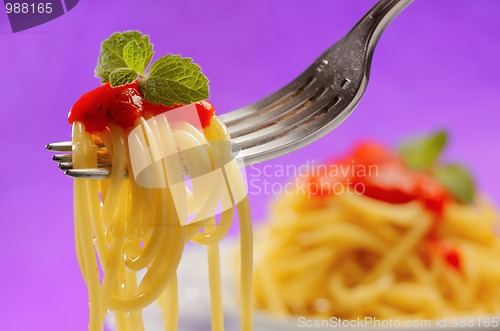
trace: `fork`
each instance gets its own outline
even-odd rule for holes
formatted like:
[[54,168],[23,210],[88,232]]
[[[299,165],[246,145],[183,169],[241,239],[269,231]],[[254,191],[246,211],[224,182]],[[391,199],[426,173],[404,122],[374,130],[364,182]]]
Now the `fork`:
[[[294,80],[278,91],[255,103],[218,116],[227,127],[233,142],[239,149],[238,158],[242,158],[246,165],[262,162],[289,153],[315,141],[334,129],[350,115],[359,102],[367,86],[374,49],[386,26],[405,8],[414,0],[381,0],[358,22],[350,32],[328,49]],[[109,157],[101,143],[98,158],[98,169],[73,169],[71,154],[54,155],[53,159],[59,163],[59,168],[71,177],[105,178],[110,174],[111,165]],[[45,149],[56,152],[71,152],[72,145],[71,141],[48,144]]]

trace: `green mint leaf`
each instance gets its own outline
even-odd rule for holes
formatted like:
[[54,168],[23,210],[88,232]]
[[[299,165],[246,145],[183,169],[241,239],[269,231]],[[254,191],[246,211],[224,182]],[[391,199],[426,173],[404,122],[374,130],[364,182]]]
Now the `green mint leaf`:
[[143,36],[139,31],[127,31],[120,33],[114,33],[106,40],[101,45],[101,50],[95,72],[97,76],[101,78],[101,82],[105,83],[109,81],[109,77],[112,72],[117,69],[129,67],[124,58],[124,49],[127,44],[132,41],[136,41],[141,50],[143,61],[138,72],[143,73],[150,62],[154,53],[153,50],[153,46],[149,40],[149,36],[145,35]]
[[111,86],[119,86],[131,83],[137,78],[137,72],[131,69],[127,68],[118,68],[120,69],[115,69],[109,76],[109,81]]
[[185,105],[205,99],[209,97],[208,78],[200,71],[200,67],[192,62],[192,58],[183,58],[179,55],[174,55],[170,54],[162,57],[153,63],[150,68],[149,77],[139,81],[139,89],[145,99],[155,104],[162,104],[166,106],[172,106],[175,104],[183,104]]
[[437,180],[444,186],[445,186],[452,195],[459,201],[463,203],[468,204],[473,202],[476,191],[474,181],[470,173],[462,166],[458,164],[450,164],[446,166],[438,169],[437,169],[434,175]]
[[434,134],[429,136],[427,136],[414,138],[407,141],[400,145],[399,149],[399,153],[407,165],[416,170],[424,170],[430,168],[435,164],[447,143],[448,137],[447,133],[444,131],[439,131]]
[[128,67],[129,68],[137,72],[143,72],[145,68],[144,67],[144,60],[142,51],[137,41],[133,40],[125,45],[123,49],[123,58]]

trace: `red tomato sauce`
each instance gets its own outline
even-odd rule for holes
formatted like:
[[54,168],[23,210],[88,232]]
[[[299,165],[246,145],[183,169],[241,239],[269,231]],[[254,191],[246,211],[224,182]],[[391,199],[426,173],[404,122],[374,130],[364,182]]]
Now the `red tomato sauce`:
[[[440,255],[447,264],[456,269],[461,271],[461,263],[460,252],[452,246],[444,244],[439,235],[439,227],[441,218],[445,205],[453,199],[444,186],[434,179],[431,175],[424,172],[417,172],[409,168],[395,152],[377,142],[365,141],[360,143],[352,150],[342,157],[332,160],[326,164],[344,171],[335,171],[336,177],[328,173],[313,174],[307,179],[311,196],[318,198],[327,197],[335,194],[333,187],[337,184],[353,188],[360,194],[382,201],[393,204],[401,204],[413,201],[420,201],[428,211],[434,215],[434,222],[427,236],[427,241],[432,243],[430,253]],[[359,168],[351,172],[349,167]],[[363,167],[367,171],[359,171]]]
[[[112,122],[126,130],[134,127],[137,118],[148,114],[154,116],[182,106],[178,105],[168,107],[161,105],[156,105],[144,99],[138,88],[138,81],[132,82],[134,83],[116,87],[111,87],[109,83],[102,85],[95,89],[82,95],[78,101],[74,104],[69,113],[68,118],[69,123],[72,124],[76,121],[84,124],[86,129],[90,133],[94,133],[103,132]],[[203,128],[209,126],[211,119],[215,113],[213,105],[207,101],[200,101],[195,104],[201,124]]]
[[445,203],[452,198],[445,188],[430,175],[422,172],[415,172],[405,165],[402,159],[394,152],[382,145],[374,142],[362,142],[346,155],[340,158],[331,161],[327,164],[344,170],[334,172],[343,175],[334,177],[327,174],[316,174],[308,179],[310,184],[314,183],[316,189],[319,185],[320,189],[311,190],[311,196],[328,196],[335,193],[331,189],[333,183],[341,183],[364,189],[360,193],[372,198],[394,204],[399,204],[417,200],[422,202],[429,210],[437,215],[441,215]]

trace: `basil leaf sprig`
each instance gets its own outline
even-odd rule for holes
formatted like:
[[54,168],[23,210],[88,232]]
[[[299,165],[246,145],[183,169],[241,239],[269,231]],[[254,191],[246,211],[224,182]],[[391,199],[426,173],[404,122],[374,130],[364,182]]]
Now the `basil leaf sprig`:
[[445,187],[449,190],[458,201],[468,204],[473,202],[475,193],[475,184],[473,179],[468,170],[461,165],[456,163],[452,163],[436,169],[434,173],[434,177]]
[[204,74],[202,74],[198,65],[194,64],[190,58],[183,58],[178,55],[167,55],[159,59],[151,65],[149,77],[142,79],[139,83],[139,88],[145,99],[150,101],[155,104],[163,104],[168,106],[175,104],[187,104],[208,98],[208,80]]
[[[127,31],[120,33],[114,33],[101,44],[101,51],[98,59],[98,63],[95,72],[97,76],[101,78],[101,83],[113,83],[110,76],[116,71],[123,71],[126,69],[136,72],[135,77],[123,84],[112,84],[112,86],[124,85],[131,82],[136,79],[139,74],[144,74],[147,67],[151,61],[154,53],[153,46],[149,40],[149,36],[143,35],[137,31]],[[122,76],[115,73],[114,75]]]
[[439,159],[448,142],[448,134],[444,131],[440,130],[431,135],[412,138],[402,143],[399,147],[399,154],[407,165],[411,168],[417,171],[424,171],[429,173],[439,182],[460,202],[466,204],[472,203],[474,199],[476,189],[473,177],[467,169],[458,163],[442,164]]
[[413,169],[419,171],[427,170],[436,164],[448,141],[448,134],[444,131],[440,130],[428,136],[417,137],[404,141],[399,147],[399,153],[408,166]]
[[146,72],[154,54],[153,47],[147,35],[143,35],[137,31],[128,31],[113,34],[101,44],[101,50],[95,71],[96,76],[100,77],[102,83],[108,83],[112,86],[119,86],[131,83],[139,78],[139,90],[146,100],[157,105],[172,106],[176,104],[187,104],[207,99],[209,95],[208,80],[197,64],[193,63],[191,58],[184,58],[179,55],[168,54],[153,62],[148,73]]

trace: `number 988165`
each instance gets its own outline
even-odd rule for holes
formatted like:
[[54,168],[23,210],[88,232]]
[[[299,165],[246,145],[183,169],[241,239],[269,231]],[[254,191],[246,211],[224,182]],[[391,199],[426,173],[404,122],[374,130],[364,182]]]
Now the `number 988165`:
[[12,3],[8,2],[5,5],[5,9],[7,14],[48,14],[52,13],[52,2],[42,3],[35,3],[21,2],[23,3],[15,2]]

